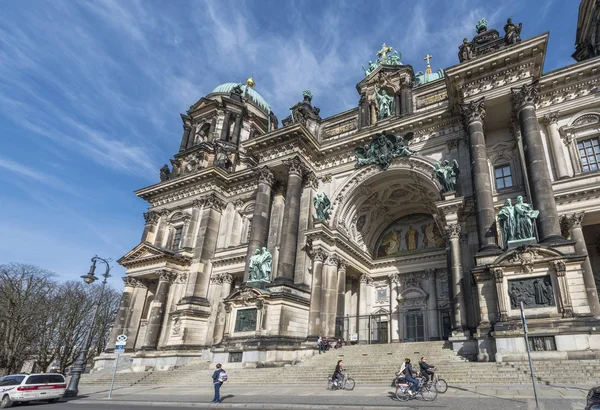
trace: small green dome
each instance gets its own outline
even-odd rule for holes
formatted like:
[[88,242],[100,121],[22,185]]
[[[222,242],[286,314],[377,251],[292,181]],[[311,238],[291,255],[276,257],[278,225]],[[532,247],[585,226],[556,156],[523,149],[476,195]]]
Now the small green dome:
[[225,83],[216,87],[211,93],[231,93],[235,87],[239,84],[243,92],[242,95],[246,96],[263,111],[268,114],[270,113],[271,109],[269,103],[257,92],[252,88],[248,87],[248,85],[239,83]]

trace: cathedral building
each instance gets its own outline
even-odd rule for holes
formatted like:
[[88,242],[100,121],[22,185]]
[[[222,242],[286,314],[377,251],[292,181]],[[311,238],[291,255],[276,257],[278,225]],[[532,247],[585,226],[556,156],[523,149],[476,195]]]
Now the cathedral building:
[[522,39],[522,26],[510,20],[497,31],[482,19],[462,42],[457,38],[457,64],[434,73],[428,62],[426,72],[415,72],[394,49],[384,43],[357,86],[357,107],[323,119],[309,90],[280,123],[251,80],[221,84],[181,115],[184,130],[179,151],[160,171],[160,182],[135,192],[149,204],[140,243],[118,261],[127,269],[123,295],[107,350],[95,363],[100,368],[111,360],[117,334],[125,334],[134,369],[168,369],[200,358],[244,366],[283,365],[314,355],[318,336],[360,344],[446,340],[458,354],[476,361],[522,360],[527,355],[521,315],[527,316],[530,347],[538,358],[594,358],[600,350],[600,305],[597,288],[600,275],[600,62],[597,58],[598,13],[595,0],[581,2],[574,65],[543,73],[549,33]]

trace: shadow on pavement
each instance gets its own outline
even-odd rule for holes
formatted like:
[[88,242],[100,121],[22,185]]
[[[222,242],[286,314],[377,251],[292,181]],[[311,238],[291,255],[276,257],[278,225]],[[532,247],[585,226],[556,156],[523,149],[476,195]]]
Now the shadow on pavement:
[[511,398],[498,397],[493,395],[483,393],[471,390],[466,388],[451,386],[450,385],[447,387],[454,389],[467,392],[470,392],[480,396],[485,397],[493,398],[497,400],[509,401],[512,402],[519,403],[523,404],[528,402],[524,399],[522,400]]

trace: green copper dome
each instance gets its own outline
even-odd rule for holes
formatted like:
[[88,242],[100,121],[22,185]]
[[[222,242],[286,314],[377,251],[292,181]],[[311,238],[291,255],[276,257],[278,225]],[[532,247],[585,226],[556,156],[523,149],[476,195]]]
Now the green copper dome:
[[240,85],[242,91],[242,95],[247,97],[263,111],[268,114],[270,113],[271,109],[269,103],[257,92],[252,88],[245,84],[239,83],[225,83],[216,87],[211,93],[232,93],[235,86]]

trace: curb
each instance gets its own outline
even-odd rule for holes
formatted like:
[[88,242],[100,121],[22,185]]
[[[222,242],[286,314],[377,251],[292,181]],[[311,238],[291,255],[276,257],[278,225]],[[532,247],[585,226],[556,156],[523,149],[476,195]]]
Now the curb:
[[[105,404],[110,403],[116,405],[145,406],[148,407],[166,407],[209,408],[246,409],[244,408],[259,409],[303,410],[331,410],[332,405],[314,404],[283,404],[261,403],[221,403],[217,405],[209,403],[175,402],[160,402],[138,401],[116,400],[104,399],[106,400],[75,400],[70,402],[73,404],[79,404],[83,405],[96,404]],[[397,404],[391,405],[364,406],[335,404],[336,408],[348,410],[375,410],[388,408],[397,410],[408,409],[410,407],[398,406]]]

